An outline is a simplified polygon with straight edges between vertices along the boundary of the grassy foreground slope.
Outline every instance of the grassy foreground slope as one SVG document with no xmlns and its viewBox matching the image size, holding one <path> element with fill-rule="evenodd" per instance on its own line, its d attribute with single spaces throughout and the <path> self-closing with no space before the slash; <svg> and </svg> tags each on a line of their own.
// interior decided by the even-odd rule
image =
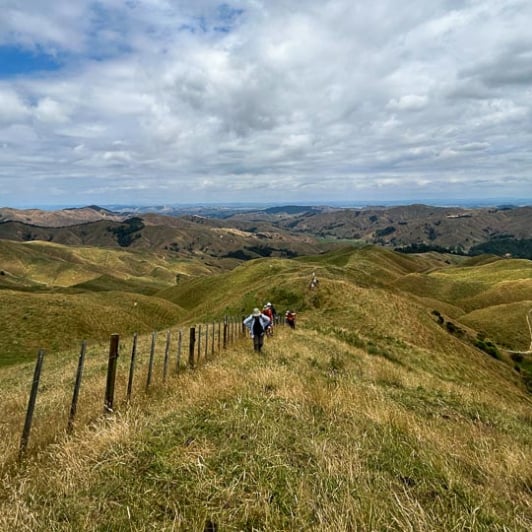
<svg viewBox="0 0 532 532">
<path fill-rule="evenodd" d="M 19 467 L 5 468 L 0 495 L 0 530 L 456 530 L 529 530 L 532 526 L 532 403 L 516 371 L 505 361 L 491 357 L 467 340 L 477 332 L 453 318 L 468 334 L 456 336 L 440 324 L 432 312 L 437 293 L 413 295 L 398 284 L 406 276 L 433 276 L 441 261 L 435 257 L 406 257 L 372 247 L 292 261 L 262 260 L 249 262 L 229 273 L 201 279 L 158 292 L 191 315 L 208 318 L 226 313 L 244 313 L 270 298 L 281 312 L 290 307 L 298 312 L 298 329 L 279 328 L 260 358 L 252 352 L 249 339 L 244 338 L 224 354 L 195 371 L 181 372 L 157 391 L 113 417 L 92 424 L 46 448 Z M 313 271 L 321 281 L 317 291 L 306 287 Z M 1 372 L 16 388 L 16 367 Z M 466 315 L 456 298 L 441 303 Z M 507 261 L 511 281 L 513 261 Z M 506 274 L 499 270 L 497 282 Z"/>
</svg>

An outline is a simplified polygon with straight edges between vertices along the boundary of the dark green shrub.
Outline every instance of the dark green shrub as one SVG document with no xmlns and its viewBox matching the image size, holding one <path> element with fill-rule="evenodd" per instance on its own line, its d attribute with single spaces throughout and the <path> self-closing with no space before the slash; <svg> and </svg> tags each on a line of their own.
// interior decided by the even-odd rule
<svg viewBox="0 0 532 532">
<path fill-rule="evenodd" d="M 495 254 L 501 256 L 509 253 L 513 258 L 521 258 L 532 259 L 532 239 L 523 239 L 509 238 L 505 235 L 502 237 L 495 237 L 486 242 L 472 246 L 469 253 L 472 256 L 483 254 Z"/>
<path fill-rule="evenodd" d="M 524 358 L 522 354 L 518 353 L 512 353 L 510 356 L 512 360 L 518 364 L 520 364 L 523 362 Z"/>
<path fill-rule="evenodd" d="M 437 321 L 441 326 L 444 322 L 444 319 L 440 312 L 436 310 L 433 310 L 432 313 L 434 315 L 437 317 Z"/>
<path fill-rule="evenodd" d="M 447 322 L 446 325 L 447 330 L 452 334 L 456 334 L 460 329 L 455 324 L 451 322 Z"/>
<path fill-rule="evenodd" d="M 501 359 L 501 355 L 497 347 L 491 341 L 487 340 L 481 340 L 477 339 L 474 343 L 475 346 L 485 352 L 491 356 L 496 359 Z"/>
<path fill-rule="evenodd" d="M 114 235 L 119 246 L 124 247 L 130 246 L 133 241 L 141 237 L 140 232 L 145 226 L 141 218 L 133 217 L 115 227 L 107 228 Z"/>
</svg>

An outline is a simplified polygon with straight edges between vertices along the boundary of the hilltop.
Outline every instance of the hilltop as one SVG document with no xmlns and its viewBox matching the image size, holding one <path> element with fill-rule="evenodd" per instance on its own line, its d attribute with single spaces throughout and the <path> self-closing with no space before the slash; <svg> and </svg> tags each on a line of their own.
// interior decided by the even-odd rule
<svg viewBox="0 0 532 532">
<path fill-rule="evenodd" d="M 121 215 L 97 208 L 91 208 L 54 212 L 0 210 L 0 239 L 22 242 L 37 241 L 51 242 L 71 246 L 89 246 L 161 252 L 174 257 L 194 258 L 207 262 L 216 258 L 221 265 L 230 268 L 242 261 L 259 257 L 278 256 L 290 257 L 315 253 L 328 248 L 309 235 L 295 234 L 269 224 L 263 224 L 243 229 L 236 224 L 196 215 L 168 216 L 151 213 L 134 216 Z"/>
<path fill-rule="evenodd" d="M 19 222 L 23 224 L 47 227 L 62 227 L 103 220 L 122 221 L 127 218 L 127 215 L 110 211 L 110 210 L 96 206 L 89 206 L 81 208 L 69 208 L 57 210 L 27 209 L 17 209 L 5 207 L 0 208 L 0 223 L 9 222 Z"/>
<path fill-rule="evenodd" d="M 60 334 L 49 325 L 85 308 L 76 318 L 103 340 L 111 331 L 131 334 L 136 328 L 135 314 L 122 309 L 142 296 L 142 314 L 159 330 L 246 314 L 255 306 L 271 299 L 281 313 L 288 308 L 298 312 L 297 330 L 279 328 L 266 345 L 262 359 L 253 354 L 249 338 L 241 338 L 234 346 L 196 370 L 183 371 L 127 407 L 122 403 L 113 418 L 94 419 L 68 438 L 51 430 L 63 424 L 69 392 L 55 392 L 56 386 L 66 386 L 76 360 L 77 345 L 51 352 L 46 362 L 44 390 L 31 458 L 18 469 L 8 462 L 20 432 L 32 364 L 21 360 L 1 369 L 4 441 L 3 483 L 0 493 L 0 527 L 4 530 L 150 530 L 443 530 L 530 530 L 532 489 L 530 355 L 515 358 L 510 351 L 527 351 L 530 340 L 525 316 L 532 305 L 532 262 L 486 256 L 474 259 L 439 253 L 405 255 L 377 246 L 349 247 L 295 258 L 271 257 L 245 261 L 230 270 L 200 269 L 200 262 L 183 263 L 145 254 L 143 263 L 132 250 L 94 250 L 34 242 L 5 244 L 4 256 L 12 254 L 12 269 L 23 263 L 10 287 L 0 291 L 0 309 L 13 308 L 22 294 L 34 301 L 35 312 L 24 321 L 14 312 L 1 318 L 12 322 L 18 342 L 25 343 L 31 331 L 59 338 Z M 85 391 L 87 403 L 101 411 L 99 390 L 104 389 L 106 344 L 90 343 L 91 387 Z M 36 317 L 59 294 L 62 299 L 45 330 Z M 146 361 L 151 336 L 139 337 L 139 355 Z M 317 291 L 308 287 L 313 272 L 320 280 Z M 128 357 L 120 357 L 122 375 L 127 369 Z M 52 270 L 61 256 L 62 272 Z M 123 353 L 128 353 L 132 345 L 124 339 Z M 184 277 L 176 281 L 173 277 L 178 267 Z"/>
<path fill-rule="evenodd" d="M 419 205 L 407 205 L 390 207 L 366 207 L 357 209 L 319 208 L 279 208 L 235 214 L 228 220 L 237 221 L 244 227 L 261 222 L 267 222 L 297 234 L 307 234 L 331 241 L 360 241 L 415 252 L 431 250 L 478 254 L 491 252 L 502 255 L 507 252 L 522 258 L 532 258 L 532 207 L 466 208 Z"/>
<path fill-rule="evenodd" d="M 532 207 L 503 206 L 470 208 L 415 205 L 384 207 L 342 208 L 326 206 L 303 206 L 287 205 L 264 208 L 224 208 L 193 206 L 179 208 L 159 207 L 132 208 L 115 212 L 95 206 L 55 211 L 0 209 L 0 238 L 19 241 L 44 240 L 70 245 L 92 245 L 168 251 L 185 256 L 193 253 L 199 256 L 247 260 L 259 257 L 307 255 L 330 249 L 340 243 L 370 243 L 409 252 L 435 251 L 474 255 L 489 253 L 532 259 Z"/>
</svg>

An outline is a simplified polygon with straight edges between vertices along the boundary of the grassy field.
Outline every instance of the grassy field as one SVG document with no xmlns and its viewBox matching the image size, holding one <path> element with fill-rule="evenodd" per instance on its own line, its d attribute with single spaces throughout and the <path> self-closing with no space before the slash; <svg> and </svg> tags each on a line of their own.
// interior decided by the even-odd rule
<svg viewBox="0 0 532 532">
<path fill-rule="evenodd" d="M 295 260 L 267 259 L 247 262 L 231 272 L 201 277 L 162 288 L 149 297 L 177 308 L 176 322 L 211 321 L 226 314 L 241 316 L 270 299 L 281 313 L 290 308 L 299 314 L 296 331 L 279 326 L 260 357 L 253 352 L 250 339 L 243 337 L 194 371 L 183 367 L 145 393 L 141 377 L 132 403 L 123 403 L 131 338 L 125 334 L 117 390 L 120 400 L 114 416 L 101 416 L 107 344 L 90 344 L 80 417 L 72 436 L 64 431 L 78 349 L 55 353 L 46 360 L 42 400 L 37 405 L 36 424 L 26 459 L 19 465 L 16 456 L 33 364 L 18 363 L 0 369 L 2 412 L 0 530 L 192 530 L 205 531 L 246 530 L 378 530 L 478 530 L 523 531 L 532 529 L 532 402 L 517 368 L 502 346 L 517 350 L 526 344 L 527 327 L 516 319 L 532 305 L 526 289 L 507 294 L 516 285 L 530 282 L 532 267 L 527 261 L 496 261 L 467 266 L 447 263 L 438 256 L 408 257 L 376 248 L 363 247 Z M 502 357 L 491 356 L 474 344 L 481 326 L 497 343 Z M 139 336 L 139 375 L 144 375 L 151 335 Z M 119 291 L 88 294 L 105 300 L 120 300 Z M 307 289 L 313 271 L 321 281 L 317 290 Z M 157 336 L 157 353 L 163 351 L 164 333 Z M 128 335 L 130 323 L 115 323 Z M 464 304 L 475 297 L 476 309 Z"/>
<path fill-rule="evenodd" d="M 56 353 L 68 348 L 84 339 L 90 342 L 104 341 L 114 332 L 131 333 L 135 332 L 144 333 L 162 329 L 180 321 L 184 314 L 183 309 L 169 301 L 157 297 L 157 291 L 176 285 L 177 280 L 209 275 L 214 270 L 198 262 L 142 252 L 84 247 L 69 247 L 46 242 L 19 242 L 0 241 L 0 321 L 2 328 L 0 339 L 0 367 L 34 359 L 39 348 Z"/>
</svg>

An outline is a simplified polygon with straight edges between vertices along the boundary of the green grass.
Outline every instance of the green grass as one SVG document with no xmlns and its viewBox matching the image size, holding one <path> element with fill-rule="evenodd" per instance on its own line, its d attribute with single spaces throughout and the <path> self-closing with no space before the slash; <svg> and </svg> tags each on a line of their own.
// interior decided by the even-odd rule
<svg viewBox="0 0 532 532">
<path fill-rule="evenodd" d="M 477 530 L 526 530 L 530 523 L 527 507 L 530 466 L 523 462 L 532 434 L 524 416 L 527 407 L 517 395 L 502 410 L 487 389 L 479 393 L 480 377 L 473 382 L 474 390 L 446 384 L 421 372 L 413 375 L 389 361 L 382 362 L 365 351 L 302 329 L 295 332 L 284 329 L 266 345 L 265 356 L 258 359 L 247 340 L 197 372 L 179 376 L 153 404 L 140 405 L 109 422 L 103 422 L 48 451 L 37 461 L 11 478 L 11 484 L 20 478 L 15 498 L 4 499 L 5 510 L 17 506 L 18 512 L 3 512 L 3 524 L 9 530 L 26 523 L 35 530 L 159 529 L 202 530 L 208 525 L 223 530 L 350 530 L 354 529 L 391 530 L 448 530 L 466 528 Z M 47 468 L 46 483 L 42 479 L 41 468 Z"/>
<path fill-rule="evenodd" d="M 107 352 L 105 343 L 90 346 L 83 404 L 96 405 L 96 410 L 84 407 L 74 434 L 68 438 L 63 433 L 77 352 L 58 352 L 46 359 L 43 389 L 29 456 L 21 466 L 14 463 L 32 369 L 31 362 L 0 368 L 4 454 L 0 492 L 0 530 L 14 530 L 443 530 L 525 531 L 531 529 L 532 437 L 531 399 L 511 358 L 496 359 L 473 345 L 480 326 L 498 346 L 522 345 L 526 336 L 526 322 L 518 339 L 512 317 L 526 308 L 526 300 L 510 303 L 520 306 L 518 312 L 504 305 L 497 313 L 490 297 L 486 307 L 470 313 L 460 307 L 459 284 L 468 296 L 477 290 L 476 282 L 492 289 L 524 280 L 531 272 L 522 262 L 502 261 L 477 277 L 432 257 L 401 256 L 364 247 L 297 260 L 263 259 L 246 262 L 231 272 L 192 279 L 162 289 L 153 296 L 106 290 L 76 294 L 41 294 L 55 317 L 73 331 L 81 322 L 104 337 L 109 333 L 101 316 L 109 317 L 115 332 L 131 333 L 141 320 L 145 331 L 219 316 L 245 313 L 270 299 L 281 312 L 288 306 L 299 313 L 296 331 L 278 326 L 274 337 L 266 340 L 263 356 L 254 355 L 249 338 L 242 339 L 199 369 L 181 371 L 145 394 L 138 390 L 128 408 L 123 401 L 130 341 L 125 341 L 119 362 L 118 411 L 113 417 L 100 418 Z M 54 338 L 54 320 L 42 322 L 32 293 L 25 301 L 13 293 L 12 308 L 34 313 L 27 319 L 40 334 L 48 329 Z M 451 320 L 464 334 L 452 334 L 432 313 L 443 295 L 442 307 L 457 309 Z M 138 386 L 142 387 L 150 340 L 149 334 L 138 339 L 141 364 Z M 438 290 L 408 290 L 414 278 Z M 320 279 L 319 289 L 311 292 L 307 285 L 314 270 Z M 76 316 L 76 308 L 89 308 L 91 318 Z M 135 300 L 140 308 L 136 324 L 130 313 Z M 163 335 L 158 335 L 158 376 Z M 519 362 L 522 372 L 531 361 L 524 356 Z"/>
</svg>

